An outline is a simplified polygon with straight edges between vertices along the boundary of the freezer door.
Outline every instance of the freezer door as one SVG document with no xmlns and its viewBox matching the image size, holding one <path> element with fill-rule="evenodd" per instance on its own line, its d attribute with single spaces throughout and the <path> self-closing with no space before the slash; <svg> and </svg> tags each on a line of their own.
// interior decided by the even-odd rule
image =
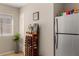
<svg viewBox="0 0 79 59">
<path fill-rule="evenodd" d="M 55 54 L 56 52 L 56 56 L 79 56 L 79 36 L 67 35 L 59 35 L 58 44 L 58 48 L 54 51 L 56 51 Z"/>
<path fill-rule="evenodd" d="M 79 15 L 77 14 L 75 15 L 71 15 L 67 16 L 57 17 L 55 19 L 55 24 L 56 26 L 55 27 L 57 28 L 57 21 L 56 20 L 58 20 L 58 32 L 61 33 L 70 33 L 79 34 Z M 57 31 L 56 30 L 56 32 L 57 32 Z"/>
</svg>

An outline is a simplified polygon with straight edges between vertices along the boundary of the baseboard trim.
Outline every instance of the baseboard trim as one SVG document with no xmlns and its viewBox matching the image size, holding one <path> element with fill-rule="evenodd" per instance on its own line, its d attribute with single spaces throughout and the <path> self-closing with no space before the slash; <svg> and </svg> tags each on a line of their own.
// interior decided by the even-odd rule
<svg viewBox="0 0 79 59">
<path fill-rule="evenodd" d="M 8 52 L 0 53 L 0 56 L 4 56 L 11 53 L 14 53 L 14 51 L 10 51 Z"/>
</svg>

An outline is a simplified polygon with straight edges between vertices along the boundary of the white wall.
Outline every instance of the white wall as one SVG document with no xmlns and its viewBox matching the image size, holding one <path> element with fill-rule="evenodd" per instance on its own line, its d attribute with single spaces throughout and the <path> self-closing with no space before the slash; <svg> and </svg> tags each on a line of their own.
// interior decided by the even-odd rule
<svg viewBox="0 0 79 59">
<path fill-rule="evenodd" d="M 14 29 L 13 27 L 14 33 L 15 33 L 19 31 L 19 9 L 8 6 L 0 4 L 0 13 L 3 14 L 7 14 L 12 16 L 13 17 L 14 25 L 13 24 Z M 2 53 L 9 52 L 14 50 L 14 43 L 12 38 L 14 37 L 11 36 L 0 36 L 0 55 Z"/>
<path fill-rule="evenodd" d="M 37 4 L 28 4 L 22 8 L 21 7 L 21 11 L 20 14 L 21 12 L 20 17 L 20 23 L 21 27 L 20 25 L 20 30 L 22 37 L 22 39 L 25 39 L 23 38 L 25 35 L 24 34 L 26 33 L 28 25 L 31 24 L 35 23 L 33 22 L 39 23 L 40 29 L 40 33 L 39 46 L 39 54 L 45 56 L 52 56 L 53 54 L 53 4 L 49 3 L 50 4 L 45 3 L 41 4 L 43 3 L 39 3 Z M 39 20 L 37 21 L 33 21 L 33 12 L 37 12 L 35 11 L 39 11 Z M 22 27 L 23 26 L 25 27 Z M 23 45 L 24 47 L 24 44 Z"/>
</svg>

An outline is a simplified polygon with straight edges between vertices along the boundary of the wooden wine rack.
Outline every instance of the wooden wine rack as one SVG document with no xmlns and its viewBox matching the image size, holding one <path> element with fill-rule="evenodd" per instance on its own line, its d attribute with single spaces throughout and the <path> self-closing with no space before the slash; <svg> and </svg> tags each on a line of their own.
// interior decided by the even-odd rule
<svg viewBox="0 0 79 59">
<path fill-rule="evenodd" d="M 39 55 L 38 52 L 39 54 L 38 49 L 38 34 L 33 32 L 32 33 L 28 32 L 26 32 L 26 36 L 25 45 L 25 56 L 38 56 Z"/>
</svg>

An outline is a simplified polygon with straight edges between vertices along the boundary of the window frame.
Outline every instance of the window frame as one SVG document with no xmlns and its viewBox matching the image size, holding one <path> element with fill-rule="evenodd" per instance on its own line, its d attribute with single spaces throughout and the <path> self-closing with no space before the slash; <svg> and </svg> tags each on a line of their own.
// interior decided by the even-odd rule
<svg viewBox="0 0 79 59">
<path fill-rule="evenodd" d="M 1 28 L 2 34 L 1 32 L 0 36 L 13 36 L 14 34 L 14 25 L 13 27 L 14 23 L 12 15 L 4 14 L 0 14 L 1 15 L 5 16 L 4 15 L 11 17 L 11 27 L 12 25 L 11 29 L 11 33 L 7 34 L 9 33 L 5 34 L 4 35 L 2 30 Z M 2 25 L 1 26 L 2 28 Z"/>
</svg>

